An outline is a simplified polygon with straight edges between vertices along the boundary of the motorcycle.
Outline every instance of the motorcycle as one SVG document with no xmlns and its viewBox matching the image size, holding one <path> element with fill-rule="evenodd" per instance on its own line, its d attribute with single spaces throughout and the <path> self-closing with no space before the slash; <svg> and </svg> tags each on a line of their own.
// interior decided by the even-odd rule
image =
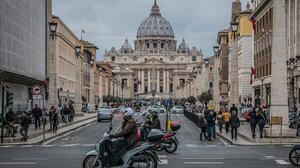
<svg viewBox="0 0 300 168">
<path fill-rule="evenodd" d="M 293 146 L 289 154 L 289 159 L 292 164 L 296 166 L 300 166 L 300 145 L 297 145 Z"/>
<path fill-rule="evenodd" d="M 178 139 L 176 137 L 176 132 L 164 132 L 164 136 L 156 142 L 155 148 L 153 148 L 157 151 L 162 151 L 164 150 L 169 153 L 173 153 L 177 150 L 179 143 Z M 138 124 L 139 127 L 138 132 L 138 137 L 139 141 L 146 141 L 146 137 L 150 134 L 149 133 L 153 129 L 146 124 Z"/>
<path fill-rule="evenodd" d="M 109 134 L 112 129 L 112 124 L 109 129 L 104 133 L 103 137 L 96 145 L 95 149 L 87 153 L 83 161 L 83 168 L 102 168 L 106 167 L 119 168 L 157 168 L 159 159 L 153 149 L 154 145 L 153 142 L 160 139 L 165 135 L 159 130 L 153 130 L 149 133 L 147 137 L 148 141 L 146 142 L 140 143 L 133 147 L 129 149 L 127 149 L 126 153 L 122 156 L 120 161 L 116 164 L 117 163 L 112 163 L 111 158 L 112 157 L 110 148 L 109 144 L 113 141 L 109 138 Z"/>
</svg>

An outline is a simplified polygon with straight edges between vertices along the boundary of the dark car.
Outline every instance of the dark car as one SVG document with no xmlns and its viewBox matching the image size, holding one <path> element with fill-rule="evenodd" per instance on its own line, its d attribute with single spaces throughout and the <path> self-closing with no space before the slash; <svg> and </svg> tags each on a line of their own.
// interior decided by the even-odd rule
<svg viewBox="0 0 300 168">
<path fill-rule="evenodd" d="M 98 113 L 97 117 L 97 121 L 100 122 L 103 120 L 107 120 L 112 121 L 113 117 L 113 112 L 111 107 L 107 106 L 103 106 L 99 108 L 98 107 L 97 113 Z"/>
</svg>

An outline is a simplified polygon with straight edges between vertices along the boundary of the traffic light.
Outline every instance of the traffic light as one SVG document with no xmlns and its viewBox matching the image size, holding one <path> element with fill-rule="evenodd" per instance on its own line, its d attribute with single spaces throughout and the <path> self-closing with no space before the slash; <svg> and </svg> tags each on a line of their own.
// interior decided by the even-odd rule
<svg viewBox="0 0 300 168">
<path fill-rule="evenodd" d="M 13 93 L 8 91 L 7 90 L 6 97 L 6 107 L 10 107 L 8 106 L 13 104 Z"/>
</svg>

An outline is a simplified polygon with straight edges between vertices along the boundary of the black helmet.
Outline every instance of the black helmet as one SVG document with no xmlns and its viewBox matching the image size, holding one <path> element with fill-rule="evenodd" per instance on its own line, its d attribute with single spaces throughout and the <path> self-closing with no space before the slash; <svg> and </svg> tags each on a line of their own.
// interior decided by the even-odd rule
<svg viewBox="0 0 300 168">
<path fill-rule="evenodd" d="M 158 117 L 158 112 L 154 111 L 151 111 L 150 113 L 151 115 L 156 117 L 157 115 Z"/>
</svg>

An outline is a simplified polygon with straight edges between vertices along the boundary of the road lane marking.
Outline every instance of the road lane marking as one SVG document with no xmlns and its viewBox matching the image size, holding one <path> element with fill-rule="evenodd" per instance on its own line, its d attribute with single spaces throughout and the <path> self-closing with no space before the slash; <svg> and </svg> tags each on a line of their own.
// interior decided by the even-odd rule
<svg viewBox="0 0 300 168">
<path fill-rule="evenodd" d="M 78 144 L 71 144 L 61 145 L 67 147 L 71 147 L 81 145 L 77 143 Z"/>
<path fill-rule="evenodd" d="M 85 144 L 82 146 L 88 147 L 95 146 L 95 144 Z"/>
<path fill-rule="evenodd" d="M 224 162 L 184 162 L 184 164 L 224 164 Z"/>
<path fill-rule="evenodd" d="M 217 145 L 205 145 L 208 147 L 217 147 Z"/>
<path fill-rule="evenodd" d="M 289 163 L 284 160 L 275 160 L 278 164 L 283 165 L 289 165 L 291 163 Z"/>
<path fill-rule="evenodd" d="M 166 159 L 160 159 L 160 160 L 159 164 L 166 165 L 164 164 L 168 164 L 168 160 Z"/>
<path fill-rule="evenodd" d="M 178 159 L 185 160 L 223 160 L 226 158 L 180 158 Z"/>
<path fill-rule="evenodd" d="M 186 147 L 192 148 L 199 147 L 197 145 L 193 144 L 186 144 Z"/>
<path fill-rule="evenodd" d="M 36 162 L 0 162 L 0 165 L 32 165 L 36 164 Z"/>
<path fill-rule="evenodd" d="M 27 148 L 36 146 L 34 145 L 21 145 L 23 146 L 19 146 L 22 147 Z"/>
<path fill-rule="evenodd" d="M 49 158 L 15 158 L 12 160 L 24 160 L 22 161 L 27 160 L 31 160 L 40 161 L 45 160 L 49 160 Z"/>
<path fill-rule="evenodd" d="M 265 158 L 272 159 L 276 157 L 273 156 L 265 156 Z"/>
<path fill-rule="evenodd" d="M 164 155 L 158 155 L 158 158 L 166 158 L 168 156 Z"/>
</svg>

